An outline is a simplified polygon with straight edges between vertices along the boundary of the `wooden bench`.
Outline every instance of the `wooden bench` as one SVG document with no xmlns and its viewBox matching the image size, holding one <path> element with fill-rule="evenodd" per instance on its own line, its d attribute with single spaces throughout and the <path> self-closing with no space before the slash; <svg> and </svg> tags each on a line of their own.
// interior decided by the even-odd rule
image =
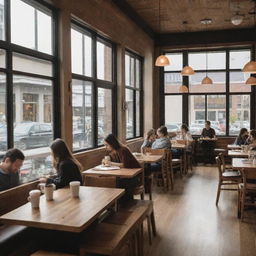
<svg viewBox="0 0 256 256">
<path fill-rule="evenodd" d="M 126 246 L 129 251 L 131 255 L 143 255 L 143 222 L 147 217 L 149 210 L 149 203 L 144 202 L 150 202 L 152 206 L 152 201 L 143 201 L 142 199 L 141 203 L 131 204 L 131 206 L 125 206 L 126 213 L 122 210 L 116 213 L 105 221 L 96 225 L 86 232 L 85 233 L 81 240 L 80 251 L 80 255 L 86 255 L 89 253 L 93 253 L 101 255 L 120 255 L 120 251 Z M 133 200 L 138 202 L 139 200 Z"/>
<path fill-rule="evenodd" d="M 0 255 L 8 255 L 17 251 L 22 250 L 30 243 L 24 243 L 24 241 L 30 241 L 29 237 L 31 236 L 33 229 L 24 226 L 14 225 L 8 225 L 2 224 L 0 227 Z M 38 182 L 33 182 L 25 184 L 0 192 L 0 216 L 26 203 L 28 195 L 30 190 L 35 189 L 37 186 Z M 16 254 L 19 255 L 19 253 Z"/>
</svg>

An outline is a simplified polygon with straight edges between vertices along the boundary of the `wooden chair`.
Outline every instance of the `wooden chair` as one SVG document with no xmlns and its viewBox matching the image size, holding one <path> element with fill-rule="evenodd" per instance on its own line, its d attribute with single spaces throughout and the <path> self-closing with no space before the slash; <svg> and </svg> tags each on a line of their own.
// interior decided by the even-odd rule
<svg viewBox="0 0 256 256">
<path fill-rule="evenodd" d="M 256 192 L 256 184 L 254 183 L 250 183 L 253 181 L 251 180 L 256 181 L 256 174 L 255 169 L 243 169 L 242 171 L 241 169 L 242 177 L 242 183 L 239 184 L 238 195 L 238 216 L 242 221 L 244 218 L 244 210 L 246 206 L 256 206 L 255 198 L 253 200 L 251 197 L 252 193 L 255 197 Z"/>
<path fill-rule="evenodd" d="M 183 165 L 185 164 L 181 158 L 172 158 L 172 154 L 170 151 L 170 160 L 169 158 L 170 166 L 170 174 L 171 186 L 172 190 L 174 186 L 174 180 L 173 176 L 174 170 L 175 169 L 179 170 L 180 174 L 181 179 L 182 178 L 183 170 Z"/>
<path fill-rule="evenodd" d="M 194 155 L 195 157 L 195 141 L 193 140 L 190 145 L 191 150 L 186 152 L 187 156 L 187 160 L 188 170 L 190 167 L 191 173 L 193 170 L 193 166 L 195 162 Z"/>
<path fill-rule="evenodd" d="M 217 194 L 216 201 L 216 205 L 218 205 L 218 203 L 220 195 L 221 190 L 225 190 L 236 191 L 238 190 L 238 185 L 240 183 L 241 179 L 241 175 L 239 171 L 225 171 L 224 167 L 222 163 L 221 158 L 220 156 L 217 156 L 216 159 L 218 169 L 219 179 Z M 237 188 L 222 188 L 222 186 L 226 186 L 235 185 L 237 186 Z"/>
</svg>

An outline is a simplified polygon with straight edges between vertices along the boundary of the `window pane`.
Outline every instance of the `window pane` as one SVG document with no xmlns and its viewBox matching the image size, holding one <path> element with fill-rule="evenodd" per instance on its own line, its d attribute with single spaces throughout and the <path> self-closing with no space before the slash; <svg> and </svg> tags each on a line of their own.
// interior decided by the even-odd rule
<svg viewBox="0 0 256 256">
<path fill-rule="evenodd" d="M 140 67 L 141 63 L 137 58 L 136 60 L 136 88 L 140 88 L 141 84 L 141 69 Z"/>
<path fill-rule="evenodd" d="M 57 173 L 53 167 L 50 153 L 50 149 L 48 146 L 47 148 L 43 148 L 33 149 L 33 153 L 30 151 L 26 151 L 25 154 L 25 159 L 22 166 L 20 170 L 20 182 L 23 183 L 35 180 L 43 176 L 48 175 L 53 175 Z"/>
<path fill-rule="evenodd" d="M 129 89 L 126 89 L 125 92 L 125 98 L 127 106 L 126 113 L 126 138 L 130 138 L 134 137 L 134 132 L 133 134 L 134 128 L 134 103 L 133 94 L 133 90 Z"/>
<path fill-rule="evenodd" d="M 98 41 L 97 42 L 97 78 L 103 80 L 112 81 L 112 48 Z"/>
<path fill-rule="evenodd" d="M 40 11 L 37 11 L 37 15 L 38 21 L 37 19 L 38 29 L 38 50 L 45 53 L 51 54 L 52 52 L 52 17 Z"/>
<path fill-rule="evenodd" d="M 104 137 L 111 133 L 112 133 L 112 119 L 113 121 L 112 112 L 112 91 L 109 89 L 98 88 L 98 141 L 97 139 L 98 145 L 102 145 L 103 143 Z"/>
<path fill-rule="evenodd" d="M 140 92 L 138 91 L 136 91 L 136 136 L 140 136 L 141 135 L 140 130 L 140 120 L 141 122 L 140 117 Z"/>
<path fill-rule="evenodd" d="M 205 119 L 205 96 L 203 95 L 192 95 L 190 96 L 189 97 L 189 127 L 191 134 L 200 135 L 204 127 Z"/>
<path fill-rule="evenodd" d="M 78 150 L 84 148 L 88 148 L 93 146 L 93 140 L 92 131 L 93 133 L 92 124 L 92 83 L 87 81 L 76 80 L 72 80 L 72 98 L 73 120 L 73 150 Z"/>
<path fill-rule="evenodd" d="M 250 95 L 232 95 L 230 96 L 230 100 L 229 107 L 230 105 L 229 112 L 229 135 L 238 135 L 241 128 L 245 128 L 250 129 Z"/>
<path fill-rule="evenodd" d="M 180 72 L 178 73 L 165 73 L 164 76 L 165 89 L 165 93 L 179 93 L 179 88 L 182 84 L 182 77 L 180 73 Z"/>
<path fill-rule="evenodd" d="M 0 40 L 5 40 L 5 11 L 4 0 L 0 0 Z"/>
<path fill-rule="evenodd" d="M 135 69 L 134 71 L 135 65 L 134 67 L 135 63 L 135 59 L 132 57 L 130 57 L 130 80 L 131 78 L 130 82 L 130 86 L 134 87 L 135 85 L 135 74 L 134 76 Z"/>
<path fill-rule="evenodd" d="M 44 95 L 52 96 L 52 82 L 49 80 L 35 78 L 23 76 L 19 76 L 15 75 L 13 80 L 14 84 L 15 103 L 14 136 L 14 145 L 19 148 L 23 150 L 35 148 L 48 147 L 52 141 L 53 135 L 52 125 L 51 121 L 52 119 L 51 114 L 52 116 L 51 106 L 45 107 L 44 100 Z M 48 102 L 47 104 L 52 104 L 52 102 Z M 47 119 L 44 118 L 47 116 Z"/>
<path fill-rule="evenodd" d="M 216 92 L 225 92 L 226 90 L 226 73 L 224 72 L 208 72 L 208 77 L 212 79 L 213 83 L 214 84 L 208 85 L 202 85 L 201 83 L 206 74 L 205 72 L 198 72 L 193 75 L 189 77 L 189 83 L 190 83 L 189 87 L 189 91 L 193 93 Z"/>
<path fill-rule="evenodd" d="M 80 74 L 83 75 L 88 76 L 92 76 L 92 41 L 91 37 L 81 33 L 74 29 L 71 29 L 71 35 L 72 55 L 72 73 Z"/>
<path fill-rule="evenodd" d="M 26 72 L 31 73 L 48 76 L 52 76 L 52 66 L 51 62 L 40 59 L 22 54 L 14 53 L 13 56 L 13 68 L 14 70 Z"/>
<path fill-rule="evenodd" d="M 130 68 L 131 70 L 130 63 L 130 56 L 126 54 L 125 57 L 125 85 L 127 86 L 131 86 L 131 75 Z"/>
<path fill-rule="evenodd" d="M 6 78 L 5 74 L 0 73 L 0 82 L 1 80 L 0 87 L 0 152 L 6 151 L 7 149 L 7 135 L 6 116 Z"/>
<path fill-rule="evenodd" d="M 230 69 L 242 69 L 246 63 L 250 61 L 251 57 L 251 53 L 250 50 L 236 50 L 234 51 L 230 51 Z"/>
<path fill-rule="evenodd" d="M 0 49 L 0 68 L 5 68 L 6 66 L 6 51 L 2 49 Z"/>
<path fill-rule="evenodd" d="M 164 69 L 164 71 L 181 71 L 183 67 L 182 54 L 183 53 L 175 53 L 171 54 L 167 53 L 166 56 L 168 57 L 170 64 L 169 66 L 165 66 Z"/>
<path fill-rule="evenodd" d="M 52 17 L 40 11 L 20 0 L 11 0 L 11 41 L 16 44 L 33 49 L 44 52 L 50 54 L 52 53 Z"/>
<path fill-rule="evenodd" d="M 226 96 L 224 95 L 208 95 L 207 98 L 207 120 L 210 120 L 211 122 L 211 127 L 216 130 L 215 131 L 217 135 L 224 135 L 226 132 Z"/>
<path fill-rule="evenodd" d="M 230 75 L 230 92 L 251 92 L 251 85 L 247 85 L 245 84 L 246 80 L 250 77 L 250 74 L 241 72 L 242 71 L 233 71 L 229 73 Z"/>
<path fill-rule="evenodd" d="M 175 95 L 173 96 L 165 96 L 165 124 L 169 132 L 180 130 L 179 129 L 182 122 L 182 96 L 180 95 Z"/>
<path fill-rule="evenodd" d="M 195 53 L 189 53 L 188 57 L 189 59 L 189 66 L 190 66 L 195 70 L 206 70 L 207 65 L 206 62 L 206 56 L 208 59 L 208 70 L 213 69 L 225 69 L 226 67 L 226 56 L 225 52 L 199 52 Z"/>
</svg>

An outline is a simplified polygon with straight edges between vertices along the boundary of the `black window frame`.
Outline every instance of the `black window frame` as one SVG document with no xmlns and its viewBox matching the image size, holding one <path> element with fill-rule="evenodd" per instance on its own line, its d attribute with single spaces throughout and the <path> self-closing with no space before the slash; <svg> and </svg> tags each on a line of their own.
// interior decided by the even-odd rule
<svg viewBox="0 0 256 256">
<path fill-rule="evenodd" d="M 207 116 L 207 95 L 226 95 L 226 109 L 225 107 L 226 114 L 226 131 L 225 135 L 217 135 L 220 136 L 229 136 L 229 100 L 230 96 L 235 95 L 250 95 L 250 129 L 255 129 L 256 125 L 256 111 L 254 107 L 256 102 L 256 86 L 251 86 L 251 92 L 230 92 L 229 88 L 230 80 L 230 72 L 237 71 L 241 71 L 242 67 L 239 69 L 230 69 L 230 60 L 229 56 L 230 51 L 243 50 L 250 50 L 251 54 L 251 60 L 255 60 L 255 49 L 254 45 L 243 45 L 245 46 L 221 47 L 217 48 L 215 47 L 209 48 L 181 50 L 167 51 L 169 50 L 163 51 L 163 54 L 183 53 L 183 67 L 189 65 L 188 60 L 188 54 L 194 52 L 215 52 L 225 51 L 226 55 L 226 68 L 224 69 L 212 70 L 208 69 L 207 72 L 212 72 L 210 71 L 219 72 L 226 72 L 226 83 L 225 92 L 193 93 L 165 93 L 165 86 L 164 77 L 165 73 L 177 73 L 177 71 L 164 71 L 164 68 L 160 68 L 159 78 L 160 82 L 160 120 L 163 125 L 165 122 L 165 96 L 170 95 L 182 95 L 182 102 L 183 107 L 182 116 L 182 122 L 188 124 L 189 124 L 189 95 L 201 95 L 205 96 L 205 119 Z M 183 76 L 182 83 L 189 88 L 189 77 Z M 206 70 L 195 70 L 195 72 L 206 72 Z"/>
<path fill-rule="evenodd" d="M 126 73 L 125 76 L 125 96 L 126 94 L 126 89 L 132 90 L 133 94 L 133 136 L 128 138 L 126 133 L 126 140 L 129 140 L 142 137 L 143 130 L 144 124 L 144 117 L 143 108 L 144 104 L 143 75 L 144 58 L 141 56 L 128 49 L 125 49 L 125 56 L 128 55 L 133 58 L 134 58 L 134 75 L 133 73 L 134 79 L 134 86 L 132 86 L 126 85 Z M 139 125 L 140 125 L 139 129 L 140 129 L 139 135 L 136 135 L 137 123 L 137 119 L 136 115 L 137 111 L 136 106 L 136 92 L 139 92 L 140 109 L 139 110 L 140 116 L 140 120 Z M 136 87 L 136 60 L 138 60 L 140 65 L 139 68 L 140 76 L 139 87 Z M 127 132 L 127 119 L 125 125 L 125 129 Z M 130 77 L 131 75 L 131 69 L 130 71 Z"/>
<path fill-rule="evenodd" d="M 91 76 L 82 75 L 80 74 L 72 73 L 72 79 L 74 79 L 86 82 L 92 82 L 92 130 L 92 146 L 87 148 L 82 148 L 78 150 L 73 150 L 74 153 L 82 152 L 101 147 L 104 145 L 102 144 L 98 144 L 98 140 L 97 136 L 98 130 L 98 88 L 109 89 L 112 93 L 112 132 L 116 137 L 117 133 L 117 67 L 116 44 L 107 38 L 106 38 L 75 19 L 71 19 L 71 29 L 75 29 L 81 33 L 91 37 L 92 41 L 92 71 Z M 112 47 L 112 81 L 102 80 L 97 78 L 97 41 L 98 41 Z M 73 131 L 72 133 L 72 139 L 73 137 Z"/>
<path fill-rule="evenodd" d="M 11 40 L 11 11 L 10 6 L 11 4 L 9 0 L 4 0 L 4 7 L 5 15 L 4 13 L 5 25 L 5 40 L 0 40 L 0 49 L 6 50 L 6 64 L 5 68 L 0 68 L 0 72 L 6 74 L 6 113 L 7 135 L 7 149 L 14 147 L 14 129 L 13 88 L 13 79 L 14 75 L 19 75 L 50 80 L 52 83 L 52 112 L 53 134 L 53 138 L 61 137 L 60 120 L 60 99 L 59 76 L 59 65 L 58 44 L 59 40 L 58 35 L 58 13 L 57 9 L 41 0 L 20 0 L 25 3 L 41 11 L 46 12 L 51 15 L 52 19 L 52 54 L 45 53 L 12 43 Z M 29 57 L 33 57 L 52 62 L 52 76 L 41 75 L 22 71 L 13 70 L 13 53 L 23 54 Z"/>
</svg>

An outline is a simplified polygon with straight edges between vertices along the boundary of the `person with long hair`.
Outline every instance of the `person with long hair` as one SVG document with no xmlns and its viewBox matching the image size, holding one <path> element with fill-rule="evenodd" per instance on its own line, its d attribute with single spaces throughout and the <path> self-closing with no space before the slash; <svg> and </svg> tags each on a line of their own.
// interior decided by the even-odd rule
<svg viewBox="0 0 256 256">
<path fill-rule="evenodd" d="M 245 128 L 241 128 L 239 134 L 234 143 L 234 144 L 239 145 L 239 146 L 249 144 L 247 143 L 248 135 L 248 130 Z"/>
<path fill-rule="evenodd" d="M 113 134 L 110 134 L 105 137 L 104 142 L 104 143 L 106 147 L 107 154 L 110 158 L 110 160 L 106 161 L 105 164 L 114 166 L 118 166 L 122 168 L 141 168 L 141 165 L 139 163 L 130 151 L 125 145 L 121 144 Z M 133 199 L 133 191 L 140 183 L 138 176 L 133 178 L 117 178 L 116 183 L 117 187 L 120 188 L 124 188 L 125 190 L 125 194 L 123 198 L 124 200 L 128 200 Z"/>
<path fill-rule="evenodd" d="M 155 141 L 156 137 L 156 133 L 155 129 L 151 128 L 153 129 L 151 129 L 146 133 L 144 137 L 144 141 L 141 147 L 141 152 L 143 153 L 145 148 L 151 148 L 154 141 Z"/>
<path fill-rule="evenodd" d="M 52 178 L 42 178 L 41 177 L 40 182 L 53 183 L 56 185 L 56 188 L 62 188 L 66 186 L 68 186 L 71 181 L 80 181 L 80 182 L 82 186 L 81 166 L 80 164 L 75 158 L 69 149 L 64 140 L 58 138 L 52 142 L 51 146 L 50 146 L 52 154 L 53 165 L 57 172 L 56 176 Z"/>
<path fill-rule="evenodd" d="M 248 140 L 248 145 L 250 149 L 255 150 L 256 150 L 256 130 L 251 130 L 250 133 Z"/>
</svg>

